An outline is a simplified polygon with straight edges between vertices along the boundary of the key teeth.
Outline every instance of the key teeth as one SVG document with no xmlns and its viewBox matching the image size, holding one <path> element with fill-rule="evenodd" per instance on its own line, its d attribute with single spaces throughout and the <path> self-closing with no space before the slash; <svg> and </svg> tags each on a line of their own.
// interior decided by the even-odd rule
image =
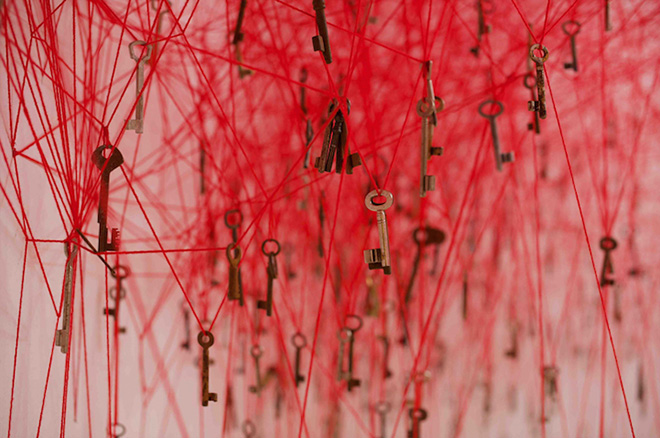
<svg viewBox="0 0 660 438">
<path fill-rule="evenodd" d="M 380 266 L 382 259 L 381 249 L 380 248 L 376 248 L 374 249 L 364 250 L 364 257 L 365 263 L 369 264 L 370 269 L 375 269 L 370 267 L 373 264 L 377 264 Z"/>
<path fill-rule="evenodd" d="M 217 397 L 217 393 L 209 393 L 209 397 L 208 397 L 210 401 L 217 402 L 218 398 Z"/>
<path fill-rule="evenodd" d="M 505 153 L 503 153 L 501 155 L 501 159 L 503 163 L 509 163 L 515 161 L 515 156 L 513 151 Z"/>
<path fill-rule="evenodd" d="M 435 189 L 436 177 L 433 175 L 425 175 L 424 178 L 424 190 L 427 191 L 434 191 Z"/>
<path fill-rule="evenodd" d="M 444 149 L 443 147 L 431 147 L 430 150 L 430 155 L 435 156 L 439 156 L 443 155 Z"/>
<path fill-rule="evenodd" d="M 317 35 L 313 37 L 312 38 L 313 47 L 314 51 L 318 51 L 325 52 L 325 45 L 323 39 L 320 35 Z"/>
</svg>

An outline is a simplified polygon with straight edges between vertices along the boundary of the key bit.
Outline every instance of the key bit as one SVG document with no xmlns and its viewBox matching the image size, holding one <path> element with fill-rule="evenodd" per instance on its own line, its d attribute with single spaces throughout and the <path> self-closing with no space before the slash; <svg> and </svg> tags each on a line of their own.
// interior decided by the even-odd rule
<svg viewBox="0 0 660 438">
<path fill-rule="evenodd" d="M 538 99 L 529 101 L 528 104 L 528 110 L 538 112 L 540 118 L 545 119 L 547 115 L 545 93 L 545 83 L 543 63 L 547 61 L 549 56 L 549 52 L 547 48 L 538 44 L 533 44 L 529 50 L 529 56 L 536 66 L 536 82 Z M 544 53 L 542 57 L 538 57 L 535 53 L 536 50 L 540 50 Z"/>
<path fill-rule="evenodd" d="M 217 394 L 209 392 L 209 350 L 214 342 L 214 335 L 210 332 L 201 331 L 198 335 L 198 343 L 203 348 L 201 373 L 202 393 L 202 406 L 208 406 L 209 401 L 217 402 Z"/>
<path fill-rule="evenodd" d="M 382 269 L 386 275 L 391 275 L 391 266 L 389 240 L 385 210 L 393 205 L 393 194 L 382 189 L 380 195 L 376 189 L 367 194 L 365 198 L 365 204 L 368 209 L 377 213 L 377 222 L 380 246 L 379 248 L 364 250 L 364 259 L 370 269 Z M 384 197 L 385 201 L 381 204 L 376 204 L 373 200 L 379 197 Z"/>
<path fill-rule="evenodd" d="M 116 227 L 111 229 L 111 242 L 107 241 L 108 234 L 107 225 L 110 173 L 122 165 L 124 161 L 123 157 L 118 148 L 108 145 L 101 145 L 92 153 L 92 160 L 101 173 L 100 193 L 98 214 L 99 232 L 99 237 L 98 252 L 114 251 L 118 250 L 119 244 L 119 231 Z M 104 150 L 111 150 L 110 155 L 106 158 L 104 155 Z"/>
<path fill-rule="evenodd" d="M 268 274 L 267 299 L 265 300 L 258 300 L 257 304 L 257 308 L 266 311 L 267 316 L 272 316 L 273 292 L 273 285 L 274 281 L 278 276 L 278 271 L 276 257 L 280 252 L 281 246 L 277 240 L 273 239 L 266 239 L 262 245 L 262 253 L 268 257 L 267 276 Z M 269 243 L 275 244 L 277 249 L 274 251 L 267 251 L 265 246 Z"/>
<path fill-rule="evenodd" d="M 126 130 L 133 130 L 138 134 L 143 134 L 144 96 L 142 95 L 142 91 L 144 84 L 144 64 L 151 58 L 153 47 L 152 45 L 140 40 L 136 40 L 129 44 L 129 50 L 131 58 L 137 63 L 136 82 L 136 93 L 137 101 L 135 109 L 135 119 L 129 120 L 126 126 Z M 134 52 L 134 47 L 137 45 L 148 47 L 146 55 L 140 58 Z"/>
<path fill-rule="evenodd" d="M 478 111 L 481 116 L 488 119 L 490 123 L 495 157 L 496 167 L 498 171 L 501 171 L 503 163 L 513 162 L 515 157 L 513 152 L 502 153 L 500 150 L 500 145 L 497 127 L 495 120 L 498 116 L 502 114 L 504 107 L 502 103 L 498 101 L 489 99 L 480 104 Z M 494 105 L 499 109 L 494 113 L 485 113 L 483 108 L 489 105 Z"/>
</svg>

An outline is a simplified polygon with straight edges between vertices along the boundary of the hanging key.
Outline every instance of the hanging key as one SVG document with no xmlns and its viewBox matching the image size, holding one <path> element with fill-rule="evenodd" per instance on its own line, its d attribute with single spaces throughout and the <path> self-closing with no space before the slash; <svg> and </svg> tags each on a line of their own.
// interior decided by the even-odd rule
<svg viewBox="0 0 660 438">
<path fill-rule="evenodd" d="M 135 119 L 129 120 L 126 126 L 126 130 L 133 130 L 138 134 L 143 134 L 144 96 L 142 95 L 142 91 L 144 84 L 144 65 L 151 57 L 153 46 L 141 40 L 137 40 L 129 43 L 129 50 L 131 58 L 137 63 L 136 82 L 136 89 L 137 103 L 135 109 Z M 138 45 L 147 47 L 147 54 L 141 58 L 134 53 L 134 47 Z"/>
<path fill-rule="evenodd" d="M 420 197 L 425 197 L 428 191 L 435 191 L 435 176 L 427 175 L 428 162 L 432 156 L 440 156 L 443 152 L 443 147 L 432 147 L 433 135 L 433 131 L 437 124 L 437 111 L 441 111 L 444 107 L 444 101 L 440 98 L 434 95 L 434 91 L 431 76 L 432 61 L 428 61 L 423 64 L 426 70 L 426 79 L 427 87 L 426 96 L 418 101 L 416 109 L 417 113 L 422 119 L 421 150 L 420 194 Z"/>
<path fill-rule="evenodd" d="M 390 378 L 393 375 L 388 366 L 389 362 L 389 355 L 390 343 L 388 337 L 381 335 L 377 337 L 383 344 L 383 378 L 386 379 Z"/>
<path fill-rule="evenodd" d="M 98 216 L 99 230 L 99 236 L 98 253 L 109 251 L 117 251 L 119 244 L 119 231 L 116 227 L 111 229 L 111 242 L 106 241 L 108 232 L 107 225 L 108 205 L 109 189 L 110 173 L 122 165 L 124 161 L 123 157 L 118 148 L 107 145 L 102 145 L 97 148 L 92 155 L 92 159 L 97 168 L 101 171 L 100 192 Z M 111 151 L 109 157 L 104 157 L 104 151 L 107 149 Z"/>
<path fill-rule="evenodd" d="M 274 280 L 278 278 L 278 271 L 276 257 L 280 252 L 281 248 L 280 243 L 274 239 L 266 239 L 262 245 L 262 253 L 268 257 L 267 276 L 268 274 L 267 299 L 265 300 L 259 300 L 257 303 L 257 308 L 265 310 L 268 317 L 272 316 L 273 286 Z M 266 245 L 271 242 L 275 244 L 277 248 L 276 251 L 266 251 Z"/>
<path fill-rule="evenodd" d="M 313 0 L 313 7 L 316 17 L 316 23 L 318 30 L 318 34 L 312 38 L 313 47 L 314 51 L 322 51 L 326 65 L 332 63 L 332 56 L 330 46 L 327 23 L 325 13 L 325 0 Z"/>
<path fill-rule="evenodd" d="M 421 422 L 427 419 L 428 415 L 425 409 L 419 408 L 412 408 L 408 410 L 411 424 L 410 428 L 408 432 L 408 438 L 421 438 Z"/>
<path fill-rule="evenodd" d="M 405 299 L 405 303 L 408 304 L 412 299 L 412 292 L 414 283 L 420 262 L 423 249 L 424 248 L 431 245 L 438 246 L 444 242 L 445 238 L 445 233 L 441 230 L 431 227 L 422 228 L 418 227 L 413 232 L 413 239 L 417 245 L 417 249 L 412 269 L 411 275 L 406 292 Z"/>
<path fill-rule="evenodd" d="M 379 415 L 380 419 L 379 424 L 380 422 L 380 431 L 379 438 L 386 438 L 386 420 L 387 414 L 391 409 L 391 403 L 384 401 L 382 401 L 375 405 L 375 412 Z"/>
<path fill-rule="evenodd" d="M 198 335 L 198 342 L 203 349 L 202 360 L 201 380 L 202 386 L 202 406 L 208 406 L 209 401 L 217 402 L 217 394 L 209 392 L 209 348 L 214 344 L 214 335 L 210 332 L 201 331 Z"/>
<path fill-rule="evenodd" d="M 259 396 L 261 395 L 261 391 L 264 386 L 261 376 L 259 360 L 263 353 L 263 349 L 258 345 L 255 345 L 251 348 L 250 352 L 255 362 L 256 384 L 249 387 L 249 392 L 255 393 Z"/>
<path fill-rule="evenodd" d="M 108 294 L 115 304 L 115 308 L 104 308 L 104 315 L 111 316 L 118 322 L 120 301 L 126 297 L 126 291 L 122 284 L 122 280 L 130 275 L 130 271 L 127 266 L 118 265 L 111 271 L 111 275 L 117 280 L 117 286 L 113 286 L 109 288 Z M 125 333 L 125 327 L 119 327 L 118 329 L 119 333 Z M 119 294 L 117 294 L 117 289 L 119 289 Z"/>
<path fill-rule="evenodd" d="M 572 63 L 564 63 L 564 69 L 573 69 L 576 73 L 578 70 L 577 57 L 576 40 L 576 36 L 579 32 L 581 26 L 579 22 L 571 20 L 563 23 L 562 28 L 565 34 L 569 36 L 570 40 L 572 59 Z"/>
<path fill-rule="evenodd" d="M 544 46 L 540 46 L 539 44 L 533 44 L 529 50 L 529 57 L 536 65 L 536 77 L 537 93 L 538 99 L 528 101 L 528 110 L 537 112 L 541 119 L 545 119 L 547 115 L 546 109 L 545 88 L 545 82 L 543 64 L 548 59 L 549 53 L 548 49 Z M 543 53 L 543 57 L 536 56 L 535 51 L 540 49 Z"/>
<path fill-rule="evenodd" d="M 188 309 L 185 305 L 185 300 L 182 304 L 182 307 L 184 320 L 185 340 L 181 344 L 181 348 L 186 350 L 190 350 L 191 341 L 190 324 L 190 313 Z"/>
<path fill-rule="evenodd" d="M 349 393 L 354 387 L 360 386 L 361 382 L 359 379 L 355 379 L 353 375 L 354 371 L 354 349 L 355 333 L 361 329 L 363 322 L 359 316 L 355 315 L 348 315 L 345 320 L 351 323 L 344 326 L 339 332 L 338 337 L 340 342 L 338 364 L 338 380 L 343 380 L 347 381 L 348 389 Z M 348 344 L 348 362 L 346 370 L 344 367 L 345 345 Z"/>
<path fill-rule="evenodd" d="M 602 267 L 600 277 L 600 286 L 603 287 L 607 286 L 611 286 L 615 284 L 615 280 L 608 276 L 613 275 L 614 271 L 610 252 L 617 248 L 618 244 L 616 240 L 611 237 L 607 236 L 600 239 L 600 247 L 605 253 Z"/>
<path fill-rule="evenodd" d="M 478 26 L 477 38 L 478 42 L 476 46 L 470 49 L 470 52 L 477 56 L 479 55 L 482 38 L 485 33 L 490 33 L 492 29 L 491 25 L 485 25 L 485 14 L 489 14 L 493 12 L 494 6 L 491 0 L 477 0 Z M 485 4 L 489 5 L 487 9 L 483 8 Z"/>
<path fill-rule="evenodd" d="M 300 371 L 301 363 L 301 354 L 302 350 L 307 344 L 306 338 L 303 334 L 298 332 L 292 336 L 291 341 L 296 349 L 295 362 L 295 384 L 297 388 L 301 382 L 302 384 L 305 380 L 305 376 L 302 375 Z"/>
<path fill-rule="evenodd" d="M 347 139 L 348 133 L 345 118 L 341 109 L 338 109 L 333 119 L 328 123 L 324 132 L 324 139 L 322 147 L 321 155 L 315 159 L 314 167 L 318 169 L 319 173 L 328 172 L 332 171 L 333 160 L 335 163 L 335 173 L 341 173 L 343 169 L 344 159 L 344 155 L 347 155 L 346 166 L 346 174 L 353 174 L 353 168 L 362 164 L 359 154 L 355 153 L 351 154 L 347 144 Z M 329 116 L 333 112 L 337 104 L 335 99 L 329 106 L 328 112 Z M 346 102 L 347 110 L 347 114 L 350 114 L 350 102 L 347 98 Z"/>
<path fill-rule="evenodd" d="M 229 275 L 228 298 L 230 300 L 239 300 L 240 305 L 243 306 L 244 302 L 242 292 L 240 285 L 240 270 L 239 266 L 242 256 L 242 250 L 237 244 L 233 243 L 226 248 L 226 254 L 229 264 Z"/>
<path fill-rule="evenodd" d="M 364 259 L 370 270 L 378 269 L 382 269 L 386 275 L 391 275 L 391 266 L 388 231 L 387 226 L 387 221 L 385 211 L 393 205 L 393 194 L 383 189 L 379 195 L 377 190 L 373 190 L 366 195 L 365 200 L 365 204 L 368 209 L 377 213 L 377 223 L 380 247 L 374 249 L 364 250 Z M 386 198 L 382 204 L 376 204 L 373 199 L 380 198 Z"/>
<path fill-rule="evenodd" d="M 524 76 L 523 81 L 524 86 L 530 90 L 531 96 L 532 101 L 536 100 L 536 95 L 535 91 L 536 87 L 536 78 L 534 72 L 530 72 Z M 532 123 L 528 123 L 528 130 L 535 130 L 536 134 L 540 134 L 540 121 L 539 117 L 538 112 L 534 112 L 534 119 Z"/>
<path fill-rule="evenodd" d="M 78 245 L 65 244 L 67 258 L 64 277 L 64 291 L 63 289 L 64 299 L 61 315 L 62 321 L 62 329 L 56 331 L 55 344 L 61 348 L 61 352 L 67 354 L 68 352 L 71 325 L 73 290 L 74 263 L 78 250 Z"/>
<path fill-rule="evenodd" d="M 480 104 L 478 111 L 481 116 L 488 119 L 490 123 L 495 157 L 496 167 L 498 171 L 502 171 L 502 167 L 503 163 L 513 162 L 515 158 L 513 152 L 500 153 L 500 146 L 499 137 L 495 120 L 498 116 L 502 114 L 504 108 L 502 103 L 498 101 L 489 99 Z M 499 109 L 493 114 L 483 112 L 483 108 L 488 105 L 496 105 Z"/>
</svg>

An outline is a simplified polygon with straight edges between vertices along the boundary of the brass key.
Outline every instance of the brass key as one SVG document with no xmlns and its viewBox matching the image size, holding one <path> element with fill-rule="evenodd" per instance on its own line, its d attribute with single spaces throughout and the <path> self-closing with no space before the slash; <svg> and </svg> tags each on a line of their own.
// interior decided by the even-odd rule
<svg viewBox="0 0 660 438">
<path fill-rule="evenodd" d="M 489 99 L 480 104 L 478 111 L 481 116 L 489 120 L 491 129 L 493 145 L 495 155 L 496 169 L 501 172 L 503 163 L 513 162 L 515 157 L 513 152 L 501 153 L 499 138 L 497 127 L 495 120 L 498 116 L 502 114 L 504 108 L 501 102 Z M 494 105 L 498 107 L 498 111 L 492 114 L 483 112 L 483 110 L 486 105 Z"/>
</svg>

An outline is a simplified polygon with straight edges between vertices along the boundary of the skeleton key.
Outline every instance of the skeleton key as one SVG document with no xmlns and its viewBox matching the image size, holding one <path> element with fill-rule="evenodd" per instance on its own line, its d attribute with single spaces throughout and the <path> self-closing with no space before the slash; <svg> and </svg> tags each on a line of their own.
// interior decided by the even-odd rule
<svg viewBox="0 0 660 438">
<path fill-rule="evenodd" d="M 106 241 L 108 232 L 107 225 L 108 204 L 110 173 L 115 169 L 122 165 L 124 161 L 123 157 L 118 148 L 108 145 L 102 145 L 97 148 L 92 155 L 92 159 L 97 168 L 101 171 L 100 194 L 98 215 L 99 231 L 99 237 L 98 252 L 117 251 L 119 244 L 119 231 L 116 227 L 111 229 L 111 242 Z M 105 158 L 103 154 L 106 149 L 111 149 L 110 157 Z"/>
<path fill-rule="evenodd" d="M 377 213 L 377 221 L 380 247 L 374 249 L 364 250 L 364 259 L 370 269 L 382 269 L 386 275 L 391 275 L 391 265 L 389 244 L 389 240 L 385 210 L 393 205 L 393 194 L 385 190 L 381 190 L 380 196 L 377 190 L 373 190 L 366 195 L 365 200 L 365 204 L 368 209 Z M 378 197 L 384 197 L 385 201 L 381 204 L 374 203 L 374 199 Z"/>
<path fill-rule="evenodd" d="M 295 364 L 295 384 L 297 388 L 300 383 L 303 383 L 305 380 L 305 376 L 301 375 L 300 371 L 301 361 L 301 351 L 307 344 L 306 338 L 303 334 L 298 332 L 292 336 L 291 341 L 296 349 Z"/>
<path fill-rule="evenodd" d="M 570 41 L 572 57 L 572 63 L 564 63 L 564 69 L 572 69 L 576 72 L 578 71 L 577 56 L 576 41 L 576 36 L 579 32 L 581 26 L 579 22 L 571 20 L 563 23 L 562 26 L 564 33 L 570 37 Z"/>
<path fill-rule="evenodd" d="M 408 433 L 408 438 L 421 438 L 421 428 L 420 423 L 427 419 L 428 415 L 425 409 L 419 408 L 410 408 L 409 411 L 409 415 L 411 422 L 411 427 Z"/>
<path fill-rule="evenodd" d="M 480 55 L 479 54 L 481 41 L 483 34 L 490 33 L 492 29 L 491 25 L 485 25 L 485 14 L 490 14 L 493 10 L 493 5 L 491 0 L 477 0 L 478 24 L 478 30 L 477 35 L 478 45 L 469 50 L 476 56 Z M 489 9 L 487 10 L 484 9 L 484 4 L 489 4 Z"/>
<path fill-rule="evenodd" d="M 201 331 L 198 335 L 198 342 L 203 349 L 201 378 L 202 388 L 202 406 L 208 406 L 208 402 L 211 401 L 217 402 L 217 394 L 209 392 L 209 348 L 214 344 L 214 335 L 210 332 Z"/>
<path fill-rule="evenodd" d="M 375 412 L 379 415 L 380 419 L 380 431 L 379 438 L 386 438 L 386 417 L 387 413 L 391 410 L 391 403 L 384 401 L 382 401 L 375 405 Z"/>
<path fill-rule="evenodd" d="M 316 22 L 319 34 L 312 38 L 313 47 L 314 51 L 322 51 L 326 65 L 332 63 L 332 57 L 328 33 L 328 28 L 325 13 L 325 0 L 313 0 L 313 9 L 315 10 L 316 18 Z"/>
<path fill-rule="evenodd" d="M 267 300 L 259 300 L 257 303 L 257 308 L 265 310 L 268 317 L 272 316 L 273 287 L 273 282 L 278 276 L 278 271 L 276 257 L 280 252 L 281 248 L 280 243 L 274 239 L 266 239 L 262 245 L 262 251 L 264 255 L 268 256 L 268 265 L 267 269 L 268 279 Z M 277 251 L 266 251 L 266 245 L 271 242 L 277 246 Z"/>
<path fill-rule="evenodd" d="M 242 249 L 235 243 L 231 243 L 226 250 L 226 254 L 229 264 L 229 275 L 228 298 L 230 300 L 239 300 L 240 306 L 244 305 L 242 291 L 240 285 L 240 270 L 239 266 L 242 256 Z M 232 256 L 232 249 L 234 250 Z"/>
<path fill-rule="evenodd" d="M 392 373 L 389 369 L 388 365 L 389 361 L 389 351 L 390 345 L 389 340 L 385 335 L 381 335 L 377 337 L 383 344 L 383 378 L 386 379 L 392 377 Z"/>
<path fill-rule="evenodd" d="M 413 232 L 413 238 L 417 246 L 417 250 L 413 264 L 413 266 L 405 297 L 405 303 L 408 304 L 412 298 L 412 291 L 422 254 L 422 248 L 431 245 L 439 245 L 443 243 L 445 239 L 445 233 L 441 230 L 432 227 L 422 228 L 418 227 Z"/>
<path fill-rule="evenodd" d="M 528 101 L 528 110 L 538 112 L 540 118 L 545 119 L 547 115 L 546 109 L 545 88 L 545 82 L 543 64 L 548 59 L 549 53 L 547 48 L 538 44 L 533 44 L 529 50 L 529 57 L 536 65 L 536 82 L 538 99 Z M 540 50 L 544 53 L 542 58 L 535 55 L 535 50 Z"/>
<path fill-rule="evenodd" d="M 234 31 L 234 34 L 232 42 L 233 45 L 237 45 L 244 39 L 244 35 L 241 31 L 242 26 L 245 14 L 247 4 L 247 0 L 241 0 L 240 6 L 239 13 Z"/>
<path fill-rule="evenodd" d="M 502 164 L 505 163 L 513 162 L 515 158 L 513 152 L 501 153 L 498 133 L 495 119 L 502 113 L 504 108 L 502 103 L 498 101 L 489 99 L 480 104 L 478 111 L 481 116 L 488 119 L 490 123 L 494 149 L 496 166 L 498 171 L 502 171 Z M 494 105 L 499 108 L 497 112 L 493 114 L 488 114 L 483 111 L 483 108 L 487 105 Z"/>
<path fill-rule="evenodd" d="M 56 331 L 55 344 L 61 348 L 61 352 L 67 354 L 68 352 L 70 332 L 70 322 L 72 310 L 73 279 L 74 271 L 74 261 L 78 250 L 78 246 L 74 245 L 66 245 L 67 261 L 65 266 L 64 287 L 64 301 L 61 315 L 62 317 L 62 329 Z"/>
<path fill-rule="evenodd" d="M 600 278 L 600 286 L 603 287 L 607 286 L 611 286 L 615 284 L 615 280 L 607 276 L 614 273 L 614 271 L 610 253 L 612 251 L 616 248 L 618 244 L 616 240 L 611 237 L 607 236 L 600 239 L 600 248 L 605 251 L 605 256 L 603 262 Z"/>
<path fill-rule="evenodd" d="M 190 314 L 188 310 L 185 306 L 185 302 L 183 302 L 182 307 L 184 319 L 185 339 L 181 344 L 181 348 L 182 348 L 186 350 L 190 350 L 190 325 L 189 327 Z"/>
<path fill-rule="evenodd" d="M 135 110 L 135 119 L 129 120 L 126 126 L 126 130 L 133 130 L 138 134 L 143 134 L 144 97 L 141 93 L 144 85 L 144 65 L 151 57 L 153 46 L 141 40 L 137 40 L 129 43 L 129 50 L 131 58 L 137 63 L 136 82 L 136 95 L 138 99 Z M 134 54 L 134 45 L 147 46 L 147 52 L 145 56 L 140 58 Z"/>
<path fill-rule="evenodd" d="M 353 378 L 354 356 L 354 345 L 355 333 L 360 330 L 363 324 L 362 319 L 356 315 L 348 315 L 346 319 L 349 321 L 353 321 L 356 323 L 351 325 L 346 324 L 340 331 L 338 336 L 340 341 L 339 360 L 339 367 L 338 380 L 346 380 L 348 385 L 348 391 L 350 392 L 353 387 L 360 386 L 361 380 Z M 347 370 L 344 370 L 343 364 L 345 345 L 348 342 L 348 365 Z"/>
<path fill-rule="evenodd" d="M 261 391 L 265 384 L 262 381 L 260 369 L 259 360 L 263 353 L 263 349 L 258 345 L 255 345 L 251 348 L 250 353 L 254 359 L 255 363 L 256 385 L 252 385 L 248 388 L 250 392 L 255 393 L 259 396 L 261 395 Z"/>
<path fill-rule="evenodd" d="M 536 78 L 534 73 L 530 72 L 524 76 L 523 81 L 524 86 L 530 90 L 532 100 L 536 100 L 536 95 L 534 90 L 536 87 Z M 540 122 L 538 112 L 534 112 L 534 120 L 532 123 L 528 123 L 528 130 L 535 130 L 536 134 L 540 134 Z"/>
<path fill-rule="evenodd" d="M 432 61 L 427 61 L 425 65 L 427 76 L 427 96 L 418 101 L 416 109 L 417 113 L 422 119 L 421 152 L 420 197 L 425 197 L 427 191 L 435 191 L 435 176 L 427 175 L 428 161 L 435 155 L 442 155 L 443 151 L 443 147 L 433 147 L 432 143 L 434 126 L 437 126 L 437 111 L 441 111 L 444 107 L 444 101 L 440 98 L 434 95 L 433 84 L 431 78 Z"/>
</svg>

